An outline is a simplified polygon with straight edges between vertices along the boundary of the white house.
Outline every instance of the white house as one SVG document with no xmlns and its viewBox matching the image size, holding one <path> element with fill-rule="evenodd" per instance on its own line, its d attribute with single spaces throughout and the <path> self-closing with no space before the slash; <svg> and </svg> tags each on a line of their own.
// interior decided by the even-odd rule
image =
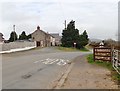
<svg viewBox="0 0 120 91">
<path fill-rule="evenodd" d="M 50 36 L 51 34 L 54 38 L 55 44 L 55 46 L 59 46 L 61 43 L 61 36 L 59 36 L 59 33 L 51 33 Z"/>
</svg>

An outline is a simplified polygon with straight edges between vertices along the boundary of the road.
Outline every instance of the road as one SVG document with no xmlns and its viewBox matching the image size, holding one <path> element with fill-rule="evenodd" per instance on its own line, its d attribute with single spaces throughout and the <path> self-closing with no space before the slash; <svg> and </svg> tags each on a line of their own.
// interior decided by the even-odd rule
<svg viewBox="0 0 120 91">
<path fill-rule="evenodd" d="M 2 57 L 2 85 L 3 89 L 43 89 L 47 88 L 49 89 L 54 87 L 56 81 L 59 80 L 62 75 L 66 70 L 70 64 L 68 63 L 75 60 L 74 59 L 78 56 L 90 53 L 88 52 L 64 52 L 56 49 L 56 47 L 48 47 L 46 48 L 39 49 L 41 48 L 39 48 L 32 50 L 20 52 L 18 52 L 7 54 L 3 54 Z"/>
</svg>

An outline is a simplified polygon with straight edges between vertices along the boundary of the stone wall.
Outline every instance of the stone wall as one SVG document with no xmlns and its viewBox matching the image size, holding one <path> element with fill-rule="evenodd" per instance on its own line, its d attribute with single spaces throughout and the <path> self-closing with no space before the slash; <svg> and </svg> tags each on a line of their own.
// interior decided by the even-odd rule
<svg viewBox="0 0 120 91">
<path fill-rule="evenodd" d="M 6 51 L 12 49 L 22 48 L 29 47 L 36 46 L 36 43 L 34 42 L 29 42 L 25 41 L 23 42 L 13 42 L 0 44 L 1 50 L 0 51 Z"/>
</svg>

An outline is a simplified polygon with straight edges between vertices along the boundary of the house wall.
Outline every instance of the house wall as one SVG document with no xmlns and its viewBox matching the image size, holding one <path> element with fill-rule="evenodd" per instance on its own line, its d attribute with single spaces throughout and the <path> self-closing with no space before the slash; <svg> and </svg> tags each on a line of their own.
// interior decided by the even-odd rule
<svg viewBox="0 0 120 91">
<path fill-rule="evenodd" d="M 33 33 L 32 36 L 33 41 L 34 41 L 38 42 L 36 41 L 40 42 L 40 44 L 42 47 L 45 46 L 45 34 L 43 32 L 39 31 L 40 32 L 37 31 Z"/>
<path fill-rule="evenodd" d="M 0 42 L 4 41 L 3 40 L 1 36 L 0 37 Z"/>
<path fill-rule="evenodd" d="M 33 41 L 40 42 L 40 46 L 42 47 L 51 46 L 50 39 L 50 35 L 41 31 L 42 30 L 39 30 L 35 31 L 32 35 L 32 37 Z"/>
<path fill-rule="evenodd" d="M 55 38 L 51 37 L 50 38 L 51 46 L 55 46 Z"/>
<path fill-rule="evenodd" d="M 46 34 L 46 46 L 51 46 L 51 40 L 49 39 L 51 39 L 49 34 Z"/>
<path fill-rule="evenodd" d="M 61 38 L 58 33 L 52 33 L 54 34 L 50 34 L 55 38 L 55 45 L 58 46 L 61 44 Z"/>
<path fill-rule="evenodd" d="M 0 33 L 0 43 L 2 43 L 4 41 L 2 33 Z"/>
</svg>

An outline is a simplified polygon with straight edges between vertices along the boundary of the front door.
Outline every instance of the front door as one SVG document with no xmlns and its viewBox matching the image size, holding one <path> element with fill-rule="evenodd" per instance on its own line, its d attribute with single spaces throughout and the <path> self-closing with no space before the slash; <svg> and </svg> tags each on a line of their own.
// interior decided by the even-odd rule
<svg viewBox="0 0 120 91">
<path fill-rule="evenodd" d="M 40 45 L 40 41 L 36 41 L 37 47 L 41 46 Z"/>
</svg>

